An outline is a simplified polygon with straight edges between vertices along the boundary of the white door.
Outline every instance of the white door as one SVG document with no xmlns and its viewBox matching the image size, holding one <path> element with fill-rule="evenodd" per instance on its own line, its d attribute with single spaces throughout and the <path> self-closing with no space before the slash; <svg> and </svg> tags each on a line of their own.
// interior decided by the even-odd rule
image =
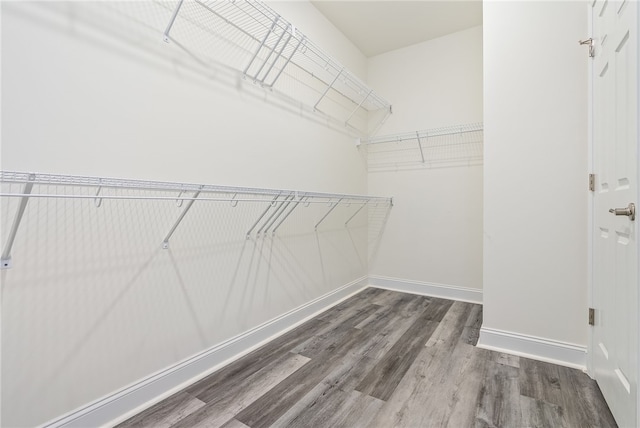
<svg viewBox="0 0 640 428">
<path fill-rule="evenodd" d="M 638 218 L 633 221 L 630 216 L 611 213 L 610 209 L 627 208 L 630 203 L 638 204 L 638 21 L 638 0 L 615 1 L 609 0 L 597 0 L 592 4 L 593 32 L 595 55 L 593 63 L 593 156 L 595 179 L 595 189 L 593 203 L 593 305 L 595 309 L 595 322 L 591 344 L 592 372 L 616 420 L 621 427 L 637 427 L 638 332 Z"/>
</svg>

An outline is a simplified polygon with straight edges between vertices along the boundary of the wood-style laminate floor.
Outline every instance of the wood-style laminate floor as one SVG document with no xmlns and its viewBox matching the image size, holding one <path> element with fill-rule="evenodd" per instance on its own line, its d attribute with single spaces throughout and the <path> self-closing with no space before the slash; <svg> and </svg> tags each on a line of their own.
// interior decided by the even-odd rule
<svg viewBox="0 0 640 428">
<path fill-rule="evenodd" d="M 482 306 L 472 304 L 369 288 L 191 386 L 124 422 L 118 427 L 223 427 L 227 428 L 306 427 L 615 427 L 615 422 L 595 382 L 578 370 L 475 348 L 482 319 Z"/>
</svg>

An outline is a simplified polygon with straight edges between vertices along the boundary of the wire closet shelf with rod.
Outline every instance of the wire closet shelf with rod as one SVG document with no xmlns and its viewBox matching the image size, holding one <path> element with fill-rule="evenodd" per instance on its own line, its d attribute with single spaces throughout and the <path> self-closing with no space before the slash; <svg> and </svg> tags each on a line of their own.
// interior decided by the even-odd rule
<svg viewBox="0 0 640 428">
<path fill-rule="evenodd" d="M 178 46 L 205 67 L 222 64 L 235 70 L 245 79 L 269 91 L 276 91 L 285 97 L 335 125 L 361 136 L 372 135 L 391 113 L 391 104 L 340 63 L 317 46 L 294 25 L 263 2 L 251 0 L 216 1 L 210 0 L 178 0 L 164 33 L 164 41 Z"/>
<path fill-rule="evenodd" d="M 92 208 L 98 209 L 114 201 L 123 203 L 128 201 L 155 205 L 154 210 L 167 210 L 167 206 L 173 209 L 165 212 L 166 220 L 156 243 L 165 249 L 169 248 L 170 242 L 196 202 L 200 204 L 221 204 L 233 210 L 243 204 L 249 204 L 254 207 L 249 217 L 243 217 L 246 222 L 242 239 L 258 239 L 276 235 L 296 211 L 312 206 L 316 207 L 310 227 L 316 232 L 330 217 L 337 217 L 338 207 L 342 208 L 340 222 L 346 228 L 367 207 L 391 208 L 393 202 L 392 198 L 375 196 L 280 189 L 272 189 L 185 183 L 35 173 L 0 171 L 0 179 L 3 216 L 3 243 L 0 270 L 13 267 L 12 251 L 30 201 L 34 199 L 56 201 L 61 200 L 82 203 L 82 209 Z M 52 209 L 53 216 L 58 214 Z"/>
<path fill-rule="evenodd" d="M 478 123 L 467 124 L 435 128 L 417 131 L 411 131 L 372 137 L 361 141 L 366 149 L 368 172 L 379 172 L 399 170 L 479 165 L 483 164 L 483 123 Z"/>
</svg>

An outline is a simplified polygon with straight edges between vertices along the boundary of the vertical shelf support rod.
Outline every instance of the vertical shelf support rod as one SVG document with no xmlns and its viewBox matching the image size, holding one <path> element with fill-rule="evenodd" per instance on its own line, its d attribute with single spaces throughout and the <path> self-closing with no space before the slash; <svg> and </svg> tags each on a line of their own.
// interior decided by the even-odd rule
<svg viewBox="0 0 640 428">
<path fill-rule="evenodd" d="M 8 269 L 12 267 L 11 251 L 19 227 L 29 199 L 29 195 L 31 194 L 35 178 L 35 174 L 30 174 L 27 182 L 24 187 L 23 194 L 20 201 L 8 238 L 1 256 L 0 269 Z"/>
<path fill-rule="evenodd" d="M 339 205 L 343 198 L 340 198 L 327 212 L 314 227 L 314 230 L 317 230 L 317 228 L 325 219 L 335 208 Z"/>
<path fill-rule="evenodd" d="M 318 100 L 313 107 L 315 111 L 318 105 L 335 83 L 343 72 L 344 68 L 342 68 L 332 81 L 327 87 L 320 98 Z"/>
<path fill-rule="evenodd" d="M 354 214 L 345 222 L 345 226 L 348 226 L 348 223 L 364 208 L 369 202 L 369 200 L 367 200 L 367 201 L 363 203 L 361 207 L 356 210 Z"/>
<path fill-rule="evenodd" d="M 174 11 L 169 23 L 163 34 L 163 38 L 164 42 L 168 43 L 170 39 L 169 34 L 174 23 L 176 19 L 184 0 L 180 0 Z"/>
<path fill-rule="evenodd" d="M 416 132 L 416 136 L 418 143 L 418 147 L 419 147 L 422 160 L 422 163 L 425 163 L 425 160 L 421 143 L 421 138 L 420 140 L 419 132 Z"/>
<path fill-rule="evenodd" d="M 195 201 L 201 193 L 201 190 L 198 190 L 193 196 L 193 198 L 189 200 L 187 204 L 168 233 L 165 237 L 163 241 L 162 248 L 167 250 L 169 247 L 169 240 L 185 216 L 192 206 Z"/>
</svg>

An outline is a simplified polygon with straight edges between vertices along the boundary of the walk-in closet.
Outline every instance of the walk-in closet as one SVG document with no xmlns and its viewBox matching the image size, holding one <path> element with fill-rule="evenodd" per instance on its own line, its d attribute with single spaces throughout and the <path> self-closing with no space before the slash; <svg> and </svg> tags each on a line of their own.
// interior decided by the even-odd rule
<svg viewBox="0 0 640 428">
<path fill-rule="evenodd" d="M 0 1 L 0 214 L 0 425 L 4 427 L 295 427 L 638 426 L 638 245 L 634 205 L 638 203 L 638 4 L 634 1 L 368 1 L 153 0 L 93 1 Z"/>
</svg>

